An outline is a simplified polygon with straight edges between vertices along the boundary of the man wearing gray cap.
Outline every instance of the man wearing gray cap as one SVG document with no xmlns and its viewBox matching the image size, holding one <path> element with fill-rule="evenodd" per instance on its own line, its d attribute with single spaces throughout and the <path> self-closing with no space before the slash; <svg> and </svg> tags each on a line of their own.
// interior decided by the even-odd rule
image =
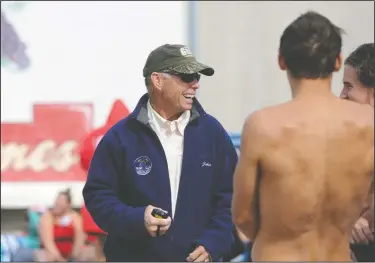
<svg viewBox="0 0 375 263">
<path fill-rule="evenodd" d="M 199 87 L 200 74 L 210 76 L 214 75 L 214 69 L 197 61 L 186 46 L 166 44 L 155 49 L 148 57 L 143 72 L 148 93 L 144 94 L 135 109 L 130 115 L 113 126 L 101 140 L 93 156 L 83 194 L 86 206 L 95 221 L 108 235 L 104 249 L 107 261 L 180 261 L 199 262 L 218 261 L 230 250 L 233 240 L 233 225 L 231 220 L 232 180 L 237 158 L 236 151 L 226 131 L 214 117 L 206 113 L 195 97 L 196 91 Z"/>
</svg>

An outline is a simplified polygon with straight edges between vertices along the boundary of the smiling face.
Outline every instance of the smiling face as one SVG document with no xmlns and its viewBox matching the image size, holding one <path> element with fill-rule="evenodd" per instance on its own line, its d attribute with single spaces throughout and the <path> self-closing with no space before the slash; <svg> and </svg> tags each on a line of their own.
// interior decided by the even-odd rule
<svg viewBox="0 0 375 263">
<path fill-rule="evenodd" d="M 350 100 L 358 103 L 365 104 L 369 104 L 374 106 L 374 89 L 366 86 L 358 79 L 358 75 L 354 67 L 350 66 L 351 65 L 346 65 L 344 69 L 343 84 L 343 88 L 340 95 L 341 98 Z"/>
<path fill-rule="evenodd" d="M 199 73 L 191 74 L 182 74 L 158 73 L 152 73 L 155 75 L 152 76 L 154 88 L 158 97 L 159 104 L 159 108 L 169 116 L 175 116 L 180 114 L 185 111 L 192 109 L 193 103 L 193 99 L 196 95 L 196 91 L 199 87 L 199 81 L 200 77 Z"/>
<path fill-rule="evenodd" d="M 375 77 L 375 50 L 374 43 L 367 43 L 363 44 L 353 51 L 348 57 L 345 62 L 343 81 L 344 86 L 341 92 L 340 97 L 346 99 L 359 103 L 364 104 L 368 104 L 374 107 L 374 99 Z"/>
<path fill-rule="evenodd" d="M 198 83 L 200 76 L 199 74 L 190 74 L 172 75 L 168 74 L 167 79 L 164 86 L 162 90 L 162 94 L 168 104 L 169 104 L 173 107 L 179 112 L 181 112 L 192 109 L 193 101 L 194 96 L 195 98 L 196 91 L 199 87 L 199 83 Z"/>
</svg>

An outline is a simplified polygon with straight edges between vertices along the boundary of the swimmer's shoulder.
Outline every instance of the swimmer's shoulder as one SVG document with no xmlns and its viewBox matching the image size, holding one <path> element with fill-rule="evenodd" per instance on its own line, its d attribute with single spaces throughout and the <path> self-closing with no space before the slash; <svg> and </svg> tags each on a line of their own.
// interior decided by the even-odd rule
<svg viewBox="0 0 375 263">
<path fill-rule="evenodd" d="M 252 138 L 256 137 L 260 142 L 262 138 L 266 140 L 271 137 L 273 137 L 273 134 L 279 130 L 279 122 L 282 117 L 282 113 L 276 109 L 280 106 L 270 106 L 253 112 L 246 117 L 243 129 L 243 134 L 246 135 L 251 136 Z"/>
<path fill-rule="evenodd" d="M 248 115 L 245 120 L 244 129 L 243 127 L 245 133 L 246 132 L 259 133 L 261 129 L 262 130 L 269 120 L 268 121 L 269 117 L 266 109 L 260 109 L 262 110 L 257 110 Z"/>
<path fill-rule="evenodd" d="M 251 140 L 254 140 L 255 136 L 257 138 L 263 134 L 264 126 L 264 122 L 267 121 L 265 117 L 264 116 L 263 110 L 257 110 L 249 114 L 245 119 L 245 121 L 242 130 L 242 140 L 246 142 L 248 138 L 251 138 Z M 258 139 L 257 142 L 259 142 Z"/>
<path fill-rule="evenodd" d="M 358 127 L 367 128 L 373 129 L 374 123 L 374 108 L 367 104 L 362 104 L 346 100 L 341 101 L 342 105 L 342 109 L 343 107 L 342 113 L 346 115 L 352 121 L 358 125 Z"/>
<path fill-rule="evenodd" d="M 367 141 L 371 144 L 373 150 L 374 144 L 374 108 L 369 105 L 358 105 L 358 116 L 360 116 L 358 122 L 358 126 L 360 130 L 359 132 L 360 136 L 360 139 Z"/>
<path fill-rule="evenodd" d="M 359 108 L 358 109 L 359 116 L 363 116 L 361 120 L 365 126 L 371 129 L 373 129 L 374 125 L 374 108 L 367 104 L 363 105 L 358 105 Z"/>
<path fill-rule="evenodd" d="M 276 105 L 272 106 L 269 106 L 256 111 L 255 111 L 248 116 L 246 120 L 246 124 L 248 122 L 252 124 L 257 124 L 255 125 L 259 128 L 257 129 L 263 129 L 262 132 L 266 132 L 266 130 L 269 130 L 273 125 L 277 124 L 279 120 L 287 116 L 284 115 L 289 113 L 289 107 L 290 109 L 289 103 L 285 103 Z"/>
<path fill-rule="evenodd" d="M 360 104 L 355 102 L 349 101 L 343 101 L 342 104 L 345 107 L 342 107 L 341 112 L 342 119 L 344 120 L 345 126 L 343 126 L 350 134 L 350 136 L 357 136 L 358 139 L 362 141 L 368 141 L 372 146 L 374 141 L 374 108 L 367 104 Z"/>
</svg>

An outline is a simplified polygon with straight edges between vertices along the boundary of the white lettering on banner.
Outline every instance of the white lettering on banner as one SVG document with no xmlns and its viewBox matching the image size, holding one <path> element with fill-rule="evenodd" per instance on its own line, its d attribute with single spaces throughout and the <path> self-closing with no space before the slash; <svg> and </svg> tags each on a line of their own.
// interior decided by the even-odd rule
<svg viewBox="0 0 375 263">
<path fill-rule="evenodd" d="M 77 141 L 71 140 L 66 141 L 59 145 L 58 145 L 52 140 L 45 140 L 41 142 L 33 149 L 27 144 L 19 144 L 14 142 L 10 142 L 5 144 L 1 143 L 1 172 L 4 172 L 9 169 L 19 172 L 26 169 L 30 169 L 35 172 L 41 172 L 51 168 L 58 172 L 67 172 L 73 165 L 77 164 L 79 160 L 79 156 L 74 153 L 78 145 Z"/>
</svg>

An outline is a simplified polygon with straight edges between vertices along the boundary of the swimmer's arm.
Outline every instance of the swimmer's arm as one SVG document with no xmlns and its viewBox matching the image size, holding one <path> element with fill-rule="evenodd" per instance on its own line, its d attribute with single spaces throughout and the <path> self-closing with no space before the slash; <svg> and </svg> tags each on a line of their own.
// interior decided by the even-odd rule
<svg viewBox="0 0 375 263">
<path fill-rule="evenodd" d="M 81 216 L 79 214 L 75 213 L 73 217 L 74 235 L 74 240 L 72 252 L 72 258 L 75 259 L 77 258 L 80 252 L 81 252 L 85 242 L 85 234 L 83 230 L 83 224 Z"/>
<path fill-rule="evenodd" d="M 258 136 L 257 119 L 256 113 L 253 113 L 246 121 L 243 128 L 239 161 L 236 168 L 234 176 L 234 191 L 232 203 L 232 208 L 233 220 L 237 228 L 248 238 L 252 241 L 254 240 L 258 229 L 258 215 L 256 211 L 257 205 L 257 200 L 256 196 L 257 190 L 258 173 L 259 151 L 260 137 Z"/>
<path fill-rule="evenodd" d="M 60 253 L 56 246 L 54 239 L 53 228 L 53 218 L 50 212 L 46 212 L 41 216 L 40 221 L 38 226 L 38 230 L 41 243 L 47 251 L 54 255 L 60 255 Z"/>
</svg>

